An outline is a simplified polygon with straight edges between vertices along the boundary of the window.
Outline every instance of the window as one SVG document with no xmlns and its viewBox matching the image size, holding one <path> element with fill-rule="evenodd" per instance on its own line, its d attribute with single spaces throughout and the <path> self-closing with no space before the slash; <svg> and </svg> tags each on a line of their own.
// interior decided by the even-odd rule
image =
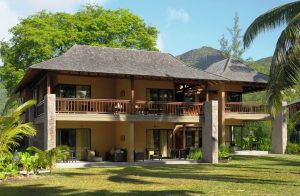
<svg viewBox="0 0 300 196">
<path fill-rule="evenodd" d="M 173 90 L 171 89 L 146 89 L 146 96 L 148 101 L 173 101 Z"/>
<path fill-rule="evenodd" d="M 227 102 L 242 102 L 242 93 L 238 92 L 227 92 Z"/>
<path fill-rule="evenodd" d="M 198 147 L 199 145 L 199 140 L 197 144 L 196 143 L 196 131 L 199 136 L 199 128 L 190 127 L 186 127 L 185 138 L 186 142 L 186 146 L 187 148 L 194 147 Z M 176 133 L 176 148 L 178 149 L 182 149 L 183 147 L 183 131 L 184 130 L 180 129 L 181 130 Z"/>
<path fill-rule="evenodd" d="M 91 96 L 91 90 L 90 86 L 84 85 L 77 85 L 59 84 L 61 85 L 57 85 L 55 89 L 57 98 L 58 97 L 67 98 L 90 98 Z"/>
<path fill-rule="evenodd" d="M 187 129 L 186 134 L 186 147 L 195 147 L 195 131 L 193 130 L 188 131 Z"/>
</svg>

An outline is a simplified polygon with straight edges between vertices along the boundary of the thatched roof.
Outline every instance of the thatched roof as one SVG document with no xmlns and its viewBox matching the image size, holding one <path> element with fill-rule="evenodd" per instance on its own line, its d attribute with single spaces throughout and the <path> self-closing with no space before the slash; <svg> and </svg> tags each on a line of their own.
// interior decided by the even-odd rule
<svg viewBox="0 0 300 196">
<path fill-rule="evenodd" d="M 210 73 L 213 73 L 219 76 L 226 78 L 231 81 L 252 82 L 263 83 L 267 83 L 269 78 L 267 75 L 258 72 L 246 65 L 239 61 L 232 58 L 228 58 L 215 63 L 214 63 L 209 66 L 204 68 L 200 66 L 200 70 L 201 69 Z"/>
<path fill-rule="evenodd" d="M 161 52 L 127 49 L 80 45 L 76 45 L 71 48 L 63 55 L 31 66 L 18 86 L 15 90 L 15 92 L 24 87 L 39 76 L 41 72 L 54 71 L 71 73 L 73 72 L 85 74 L 93 74 L 113 76 L 129 76 L 173 79 L 217 81 L 240 81 L 260 83 L 267 83 L 268 77 L 253 70 L 241 63 L 231 59 L 230 63 L 226 64 L 226 60 L 215 63 L 210 66 L 205 70 L 198 69 L 187 65 L 170 54 Z"/>
<path fill-rule="evenodd" d="M 129 49 L 125 49 L 102 47 L 79 45 L 75 45 L 63 55 L 59 57 L 33 65 L 30 69 L 52 70 L 61 71 L 73 71 L 110 74 L 117 74 L 139 76 L 164 77 L 170 78 L 185 79 L 220 80 L 227 80 L 227 79 L 186 65 L 181 61 L 177 59 L 173 56 L 167 53 Z"/>
</svg>

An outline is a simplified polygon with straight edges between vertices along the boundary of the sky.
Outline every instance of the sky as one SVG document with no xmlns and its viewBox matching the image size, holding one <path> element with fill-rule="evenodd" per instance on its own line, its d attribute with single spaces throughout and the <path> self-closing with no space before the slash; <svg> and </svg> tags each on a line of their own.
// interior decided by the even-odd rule
<svg viewBox="0 0 300 196">
<path fill-rule="evenodd" d="M 26 17 L 44 9 L 53 12 L 63 11 L 73 13 L 83 8 L 81 7 L 88 3 L 97 4 L 109 9 L 125 8 L 144 19 L 147 24 L 155 26 L 159 31 L 157 42 L 157 46 L 161 51 L 170 53 L 175 56 L 196 48 L 208 46 L 218 49 L 221 48 L 218 41 L 221 37 L 223 33 L 227 39 L 231 38 L 226 28 L 233 26 L 233 19 L 236 12 L 238 13 L 240 19 L 239 24 L 243 33 L 256 17 L 275 7 L 293 1 L 283 0 L 203 0 L 0 0 L 0 40 L 8 40 L 10 36 L 8 29 L 17 24 L 20 18 Z M 273 31 L 267 32 L 258 36 L 250 47 L 245 52 L 243 56 L 246 59 L 250 57 L 255 60 L 273 55 L 277 39 L 284 26 Z"/>
</svg>

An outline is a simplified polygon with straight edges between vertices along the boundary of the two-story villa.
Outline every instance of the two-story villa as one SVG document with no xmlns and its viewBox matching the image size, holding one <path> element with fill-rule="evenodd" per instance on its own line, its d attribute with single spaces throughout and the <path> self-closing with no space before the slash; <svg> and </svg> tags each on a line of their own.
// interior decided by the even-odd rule
<svg viewBox="0 0 300 196">
<path fill-rule="evenodd" d="M 147 153 L 147 149 L 155 149 L 164 157 L 178 156 L 179 151 L 188 147 L 202 147 L 204 151 L 204 156 L 211 156 L 207 160 L 211 162 L 216 162 L 215 158 L 218 143 L 229 145 L 232 141 L 232 126 L 243 125 L 243 120 L 263 120 L 271 118 L 264 105 L 242 103 L 242 94 L 266 89 L 268 77 L 231 58 L 218 62 L 203 70 L 198 69 L 188 66 L 168 53 L 136 50 L 75 45 L 63 55 L 31 66 L 15 91 L 23 100 L 36 99 L 38 104 L 25 114 L 25 120 L 34 122 L 38 131 L 37 136 L 29 139 L 29 144 L 45 149 L 51 148 L 61 144 L 65 144 L 76 150 L 78 158 L 82 158 L 86 149 L 93 149 L 102 156 L 114 149 L 126 149 L 128 154 L 128 161 L 134 161 L 134 150 Z"/>
</svg>

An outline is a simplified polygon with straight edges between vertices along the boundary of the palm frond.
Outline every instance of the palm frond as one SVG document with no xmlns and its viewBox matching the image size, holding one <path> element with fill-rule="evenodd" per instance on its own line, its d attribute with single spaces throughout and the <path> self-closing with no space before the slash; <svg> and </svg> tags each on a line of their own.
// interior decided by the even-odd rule
<svg viewBox="0 0 300 196">
<path fill-rule="evenodd" d="M 32 124 L 33 123 L 26 123 L 22 124 L 20 118 L 20 116 L 26 109 L 35 104 L 35 101 L 31 100 L 22 105 L 16 109 L 7 114 L 3 115 L 5 116 L 0 116 L 0 152 L 7 152 L 13 148 L 19 145 L 19 140 L 23 138 L 25 136 L 34 136 L 36 133 L 36 131 Z"/>
<path fill-rule="evenodd" d="M 269 84 L 267 89 L 269 98 L 268 97 L 268 102 L 271 107 L 272 114 L 274 115 L 278 112 L 284 97 L 285 97 L 284 90 L 292 87 L 299 82 L 300 62 L 298 58 L 300 54 L 300 44 L 299 40 L 300 26 L 300 13 L 295 16 L 281 34 L 277 42 L 271 65 L 270 73 Z"/>
<path fill-rule="evenodd" d="M 279 26 L 289 23 L 300 11 L 300 2 L 296 0 L 296 2 L 287 3 L 287 4 L 277 7 L 263 14 L 256 18 L 248 28 L 245 33 L 243 39 L 245 48 L 248 47 L 259 33 L 268 31 L 274 29 Z"/>
<path fill-rule="evenodd" d="M 299 43 L 300 23 L 300 13 L 298 13 L 289 23 L 287 27 L 283 30 L 277 42 L 275 51 L 273 56 L 272 63 L 273 65 L 290 64 L 292 63 L 294 65 L 291 70 L 293 72 L 298 72 L 300 69 L 299 63 L 298 60 L 297 52 L 299 52 L 300 45 Z M 295 62 L 298 62 L 298 64 L 295 64 Z M 297 80 L 297 77 L 293 79 Z"/>
</svg>

